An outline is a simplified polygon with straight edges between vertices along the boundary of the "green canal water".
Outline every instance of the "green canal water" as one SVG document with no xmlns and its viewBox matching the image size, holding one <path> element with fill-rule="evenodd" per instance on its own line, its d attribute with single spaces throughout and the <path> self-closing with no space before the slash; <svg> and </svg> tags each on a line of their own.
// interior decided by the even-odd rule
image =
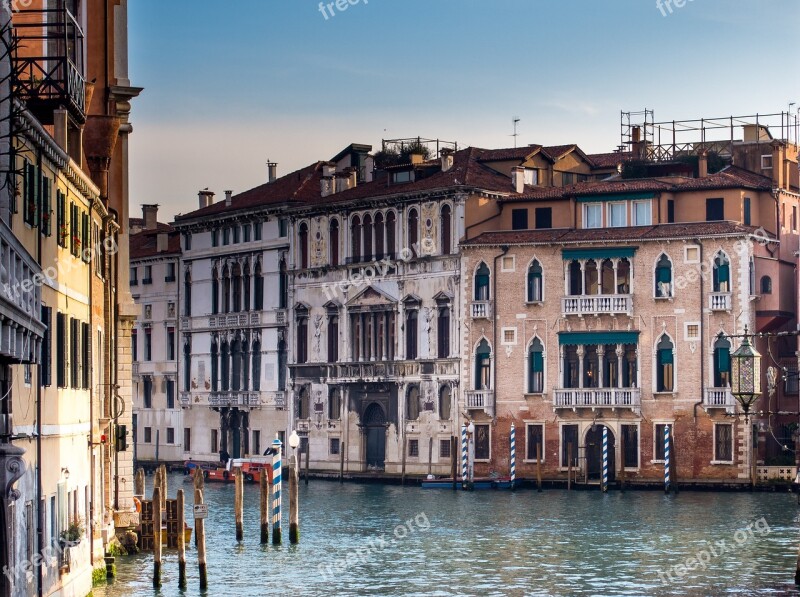
<svg viewBox="0 0 800 597">
<path fill-rule="evenodd" d="M 245 487 L 245 541 L 240 545 L 235 539 L 232 486 L 207 485 L 205 497 L 210 511 L 206 526 L 210 596 L 305 595 L 797 595 L 793 581 L 800 530 L 800 509 L 794 496 L 786 493 L 714 493 L 686 492 L 665 497 L 661 492 L 537 491 L 533 490 L 457 492 L 392 486 L 344 484 L 314 480 L 300 490 L 301 544 L 288 546 L 288 499 L 284 505 L 284 546 L 259 545 L 258 487 Z M 176 553 L 165 553 L 163 587 L 157 592 L 152 587 L 152 556 L 142 555 L 117 559 L 118 580 L 93 594 L 110 597 L 199 595 L 196 553 L 193 543 L 187 552 L 188 588 L 183 592 L 178 589 Z M 170 496 L 181 486 L 191 495 L 183 476 L 170 476 Z"/>
</svg>

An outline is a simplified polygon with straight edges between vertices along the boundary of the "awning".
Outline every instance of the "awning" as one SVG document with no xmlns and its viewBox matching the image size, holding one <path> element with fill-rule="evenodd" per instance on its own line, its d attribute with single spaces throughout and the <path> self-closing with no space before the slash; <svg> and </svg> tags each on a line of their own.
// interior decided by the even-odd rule
<svg viewBox="0 0 800 597">
<path fill-rule="evenodd" d="M 573 249 L 562 249 L 562 260 L 585 259 L 625 258 L 632 258 L 639 247 L 601 247 L 597 248 Z"/>
<path fill-rule="evenodd" d="M 621 193 L 611 194 L 578 196 L 576 199 L 577 203 L 594 202 L 602 202 L 617 201 L 632 200 L 655 199 L 655 192 L 649 191 L 645 192 Z"/>
<path fill-rule="evenodd" d="M 640 331 L 601 331 L 599 332 L 563 332 L 559 333 L 559 345 L 565 346 L 574 345 L 592 345 L 621 344 L 637 344 Z"/>
</svg>

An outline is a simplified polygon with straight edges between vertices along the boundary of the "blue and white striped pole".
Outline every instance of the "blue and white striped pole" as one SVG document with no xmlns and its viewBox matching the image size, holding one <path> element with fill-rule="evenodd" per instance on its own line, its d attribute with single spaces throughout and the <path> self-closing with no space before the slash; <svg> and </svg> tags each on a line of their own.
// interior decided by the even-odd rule
<svg viewBox="0 0 800 597">
<path fill-rule="evenodd" d="M 467 437 L 467 428 L 466 424 L 462 424 L 461 431 L 461 437 L 462 475 L 462 485 L 464 485 L 467 481 L 468 456 Z"/>
<path fill-rule="evenodd" d="M 665 424 L 664 429 L 664 473 L 665 493 L 668 493 L 670 488 L 670 450 L 671 446 L 670 437 L 670 426 Z"/>
<path fill-rule="evenodd" d="M 272 519 L 273 523 L 273 545 L 281 545 L 281 522 L 282 517 L 281 510 L 281 501 L 282 497 L 281 493 L 282 459 L 282 442 L 277 437 L 273 442 L 273 515 Z"/>
<path fill-rule="evenodd" d="M 514 423 L 512 422 L 511 426 L 510 435 L 510 475 L 511 487 L 513 491 L 515 485 L 516 471 L 516 432 Z"/>
<path fill-rule="evenodd" d="M 603 425 L 602 444 L 602 491 L 606 492 L 608 488 L 608 469 L 609 465 L 608 456 L 608 430 L 607 426 Z"/>
</svg>

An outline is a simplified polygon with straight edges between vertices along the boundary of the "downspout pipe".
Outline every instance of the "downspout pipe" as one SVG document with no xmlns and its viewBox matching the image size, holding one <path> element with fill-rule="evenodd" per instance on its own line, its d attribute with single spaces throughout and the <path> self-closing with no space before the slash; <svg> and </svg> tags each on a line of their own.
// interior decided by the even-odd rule
<svg viewBox="0 0 800 597">
<path fill-rule="evenodd" d="M 505 256 L 509 250 L 509 245 L 504 245 L 500 247 L 502 252 L 494 257 L 494 263 L 492 281 L 492 295 L 493 311 L 492 315 L 493 331 L 493 340 L 492 351 L 494 358 L 494 362 L 492 363 L 493 373 L 494 404 L 493 407 L 493 422 L 497 417 L 496 400 L 498 384 L 498 374 L 497 370 L 498 352 L 498 346 L 497 303 L 497 281 L 499 269 L 498 268 L 498 260 Z"/>
<path fill-rule="evenodd" d="M 45 512 L 42 506 L 44 496 L 42 484 L 42 407 L 42 377 L 43 371 L 40 352 L 36 393 L 36 457 L 37 517 L 38 521 L 37 530 L 37 553 L 42 554 L 45 547 L 44 527 L 45 523 Z M 43 566 L 36 566 L 37 574 L 37 597 L 43 597 Z M 41 267 L 42 259 L 42 238 L 41 231 L 37 229 L 37 262 Z M 39 151 L 38 160 L 39 170 L 41 173 L 42 158 Z M 51 318 L 51 335 L 52 339 L 52 316 Z"/>
</svg>

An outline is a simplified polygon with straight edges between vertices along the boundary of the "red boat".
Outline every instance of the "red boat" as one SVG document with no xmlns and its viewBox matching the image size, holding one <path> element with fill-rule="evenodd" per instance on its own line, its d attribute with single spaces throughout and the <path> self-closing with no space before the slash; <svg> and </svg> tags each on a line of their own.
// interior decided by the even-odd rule
<svg viewBox="0 0 800 597">
<path fill-rule="evenodd" d="M 217 482 L 230 483 L 234 482 L 235 472 L 235 468 L 241 468 L 243 475 L 245 481 L 251 483 L 260 483 L 261 475 L 266 471 L 268 482 L 272 483 L 272 458 L 266 456 L 228 460 L 226 466 L 209 469 L 205 468 L 197 468 L 193 470 L 194 474 L 201 471 L 206 481 L 213 482 Z"/>
</svg>

